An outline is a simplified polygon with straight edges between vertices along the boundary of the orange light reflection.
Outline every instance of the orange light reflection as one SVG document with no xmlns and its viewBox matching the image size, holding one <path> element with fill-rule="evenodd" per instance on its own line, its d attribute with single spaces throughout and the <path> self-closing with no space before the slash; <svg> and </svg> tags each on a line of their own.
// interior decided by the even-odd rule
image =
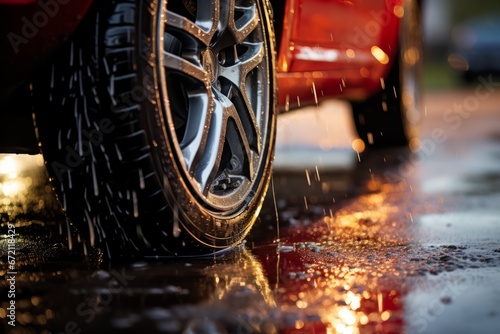
<svg viewBox="0 0 500 334">
<path fill-rule="evenodd" d="M 405 217 L 401 207 L 397 205 L 403 185 L 399 184 L 384 184 L 376 178 L 368 182 L 367 187 L 374 192 L 358 197 L 333 215 L 326 215 L 319 221 L 313 223 L 302 229 L 294 229 L 296 234 L 288 240 L 293 243 L 294 251 L 284 252 L 279 255 L 280 279 L 277 295 L 277 305 L 286 313 L 294 310 L 310 316 L 317 315 L 319 322 L 307 321 L 302 328 L 305 332 L 328 333 L 397 332 L 403 329 L 403 307 L 400 299 L 405 293 L 405 286 L 401 283 L 402 265 L 406 260 L 403 250 L 399 252 L 400 256 L 392 255 L 393 250 L 404 249 L 411 242 L 401 224 L 406 224 L 399 217 Z M 297 333 L 294 329 L 280 333 Z M 270 265 L 266 270 L 273 272 Z"/>
</svg>

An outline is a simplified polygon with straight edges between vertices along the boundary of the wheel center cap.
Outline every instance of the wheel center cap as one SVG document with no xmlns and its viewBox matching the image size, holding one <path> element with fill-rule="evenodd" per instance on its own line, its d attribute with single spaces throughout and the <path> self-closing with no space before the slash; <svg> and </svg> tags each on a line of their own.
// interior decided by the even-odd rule
<svg viewBox="0 0 500 334">
<path fill-rule="evenodd" d="M 207 73 L 209 79 L 211 83 L 214 83 L 216 79 L 217 75 L 217 64 L 218 64 L 216 56 L 210 48 L 208 48 L 204 51 L 203 51 L 201 56 L 202 60 L 202 65 L 204 69 Z"/>
</svg>

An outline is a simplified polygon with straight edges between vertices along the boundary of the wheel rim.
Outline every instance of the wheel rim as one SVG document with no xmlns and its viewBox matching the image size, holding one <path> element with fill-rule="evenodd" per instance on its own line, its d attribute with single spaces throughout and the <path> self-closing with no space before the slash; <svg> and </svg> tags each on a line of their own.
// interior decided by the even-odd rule
<svg viewBox="0 0 500 334">
<path fill-rule="evenodd" d="M 163 114 L 169 125 L 166 134 L 177 162 L 179 175 L 199 203 L 208 210 L 228 215 L 246 205 L 260 180 L 262 164 L 266 161 L 269 117 L 269 66 L 263 28 L 257 6 L 254 1 L 233 0 L 225 1 L 192 1 L 184 0 L 161 5 L 164 15 L 158 27 L 159 44 L 157 58 L 161 67 L 159 78 Z"/>
</svg>

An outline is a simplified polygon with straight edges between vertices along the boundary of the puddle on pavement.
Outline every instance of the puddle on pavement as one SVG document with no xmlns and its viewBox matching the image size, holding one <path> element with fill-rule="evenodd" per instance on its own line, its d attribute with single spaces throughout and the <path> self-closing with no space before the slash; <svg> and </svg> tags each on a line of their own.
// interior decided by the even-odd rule
<svg viewBox="0 0 500 334">
<path fill-rule="evenodd" d="M 500 324 L 498 304 L 500 306 L 500 288 L 498 284 L 500 273 L 498 267 L 479 269 L 468 269 L 444 273 L 438 277 L 430 277 L 420 282 L 408 293 L 404 299 L 405 309 L 405 321 L 408 332 L 421 333 L 497 333 Z M 456 321 L 458 313 L 461 317 L 460 321 Z"/>
<path fill-rule="evenodd" d="M 496 211 L 490 209 L 489 211 L 482 210 L 479 212 L 475 210 L 428 214 L 424 214 L 419 217 L 416 222 L 419 227 L 419 232 L 418 237 L 421 244 L 444 244 L 457 243 L 463 245 L 467 245 L 471 243 L 477 243 L 493 245 L 500 240 L 500 210 Z"/>
<path fill-rule="evenodd" d="M 266 204 L 257 225 L 244 246 L 220 258 L 205 260 L 171 260 L 120 265 L 103 262 L 100 254 L 91 249 L 83 250 L 76 237 L 70 250 L 64 218 L 55 208 L 57 204 L 43 181 L 27 180 L 25 174 L 10 178 L 2 176 L 2 222 L 16 222 L 19 251 L 16 286 L 17 326 L 14 333 L 105 332 L 224 333 L 324 333 L 419 332 L 425 324 L 425 331 L 439 332 L 459 309 L 470 307 L 490 289 L 492 293 L 499 293 L 492 282 L 499 278 L 500 251 L 495 211 L 463 213 L 456 207 L 492 207 L 485 199 L 467 200 L 468 205 L 447 202 L 437 195 L 419 192 L 418 182 L 386 180 L 387 172 L 399 166 L 383 165 L 377 169 L 367 158 L 357 169 L 342 174 L 311 170 L 308 179 L 307 173 L 275 175 L 276 197 L 280 223 L 280 241 L 272 240 L 277 237 L 274 203 Z M 485 332 L 500 320 L 500 315 L 491 297 L 487 305 L 470 313 L 487 322 Z M 18 178 L 25 184 L 14 195 L 4 184 Z M 0 318 L 5 319 L 7 282 L 3 279 Z M 7 249 L 4 236 L 0 241 L 1 250 Z M 6 262 L 3 256 L 1 272 L 6 274 Z M 382 157 L 385 163 L 391 157 Z M 413 314 L 423 315 L 414 319 Z"/>
</svg>

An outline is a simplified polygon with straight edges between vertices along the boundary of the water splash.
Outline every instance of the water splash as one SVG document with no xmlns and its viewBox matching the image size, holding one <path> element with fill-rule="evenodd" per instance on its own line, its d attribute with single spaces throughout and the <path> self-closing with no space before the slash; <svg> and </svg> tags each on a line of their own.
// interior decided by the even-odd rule
<svg viewBox="0 0 500 334">
<path fill-rule="evenodd" d="M 275 193 L 274 180 L 273 176 L 271 176 L 271 184 L 273 199 L 274 208 L 275 212 L 276 223 L 277 237 L 277 242 L 279 242 L 280 238 L 279 220 L 279 216 Z"/>
<path fill-rule="evenodd" d="M 180 236 L 180 232 L 179 219 L 179 209 L 177 204 L 175 204 L 173 208 L 173 236 L 176 238 Z"/>
<path fill-rule="evenodd" d="M 132 195 L 133 209 L 133 215 L 135 218 L 139 217 L 138 199 L 137 196 L 136 191 L 132 191 Z"/>
</svg>

